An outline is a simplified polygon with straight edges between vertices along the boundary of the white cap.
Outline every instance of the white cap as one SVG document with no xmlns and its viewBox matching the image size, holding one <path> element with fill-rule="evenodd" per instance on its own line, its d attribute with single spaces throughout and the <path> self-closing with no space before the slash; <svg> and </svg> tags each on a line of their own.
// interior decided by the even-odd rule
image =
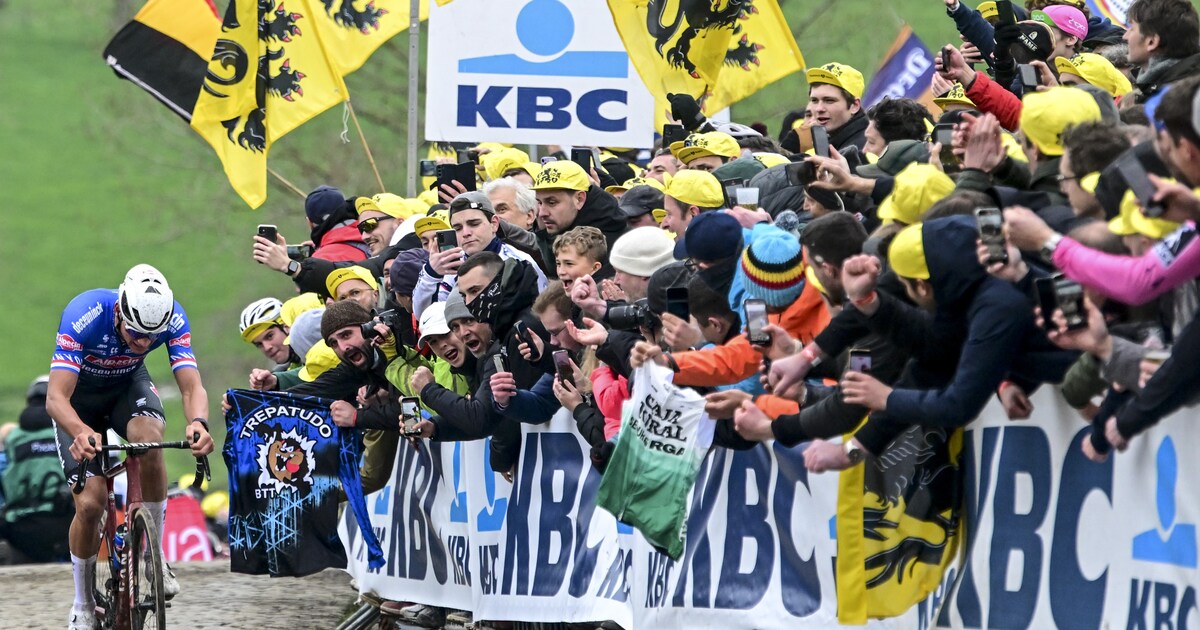
<svg viewBox="0 0 1200 630">
<path fill-rule="evenodd" d="M 420 336 L 417 343 L 418 347 L 423 346 L 429 337 L 448 334 L 451 332 L 445 317 L 445 302 L 435 302 L 427 307 L 423 312 L 419 320 L 419 326 Z"/>
</svg>

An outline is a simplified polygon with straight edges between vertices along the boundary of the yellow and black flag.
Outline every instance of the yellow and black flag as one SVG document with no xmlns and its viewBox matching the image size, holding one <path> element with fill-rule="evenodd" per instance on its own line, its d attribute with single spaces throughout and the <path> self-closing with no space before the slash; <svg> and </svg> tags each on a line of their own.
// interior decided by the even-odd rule
<svg viewBox="0 0 1200 630">
<path fill-rule="evenodd" d="M 129 80 L 150 93 L 185 120 L 190 120 L 196 101 L 221 24 L 217 9 L 210 0 L 151 0 L 112 38 L 102 56 L 118 76 Z"/>
<path fill-rule="evenodd" d="M 253 208 L 260 206 L 266 199 L 266 159 L 272 143 L 326 109 L 347 99 L 348 94 L 341 75 L 331 63 L 322 44 L 316 22 L 321 19 L 309 0 L 288 0 L 287 5 L 270 0 L 230 0 L 190 124 L 216 151 L 233 188 Z"/>
<path fill-rule="evenodd" d="M 900 616 L 937 589 L 962 540 L 961 511 L 964 487 L 962 470 L 963 430 L 914 425 L 894 440 L 878 458 L 869 456 L 860 464 L 840 473 L 837 521 L 837 595 L 839 623 L 864 624 L 867 620 Z"/>
<path fill-rule="evenodd" d="M 775 0 L 608 0 L 608 5 L 627 52 L 646 86 L 656 99 L 656 126 L 665 123 L 670 111 L 665 97 L 669 93 L 687 93 L 697 97 L 705 114 L 712 114 L 752 94 L 764 86 L 805 67 L 803 57 Z"/>
</svg>

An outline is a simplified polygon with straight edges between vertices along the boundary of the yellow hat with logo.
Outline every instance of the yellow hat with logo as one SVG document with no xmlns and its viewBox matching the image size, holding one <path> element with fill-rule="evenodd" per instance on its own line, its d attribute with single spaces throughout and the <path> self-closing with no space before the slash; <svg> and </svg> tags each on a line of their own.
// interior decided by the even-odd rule
<svg viewBox="0 0 1200 630">
<path fill-rule="evenodd" d="M 506 172 L 513 170 L 523 170 L 527 172 L 530 161 L 528 154 L 520 149 L 506 147 L 494 150 L 479 157 L 488 180 L 495 180 L 503 177 Z"/>
<path fill-rule="evenodd" d="M 305 382 L 312 382 L 323 373 L 340 364 L 340 360 L 323 339 L 316 342 L 305 355 L 305 364 L 298 373 L 298 377 Z"/>
<path fill-rule="evenodd" d="M 371 199 L 376 208 L 369 207 L 356 201 L 356 209 L 360 215 L 367 210 L 375 210 L 396 218 L 403 220 L 415 214 L 424 214 L 429 207 L 418 199 L 406 198 L 387 192 L 374 195 Z M 359 198 L 360 201 L 366 198 Z"/>
<path fill-rule="evenodd" d="M 718 180 L 710 172 L 690 169 L 685 169 L 677 172 L 668 182 L 664 190 L 664 194 L 688 206 L 695 206 L 703 208 L 720 208 L 725 206 L 724 193 Z"/>
<path fill-rule="evenodd" d="M 778 153 L 768 152 L 757 152 L 753 154 L 753 158 L 757 160 L 767 168 L 769 168 L 783 164 L 787 164 L 792 161 L 788 158 Z"/>
<path fill-rule="evenodd" d="M 658 179 L 638 177 L 634 177 L 619 185 L 606 187 L 604 190 L 611 194 L 615 194 L 619 192 L 623 193 L 636 186 L 643 185 L 649 186 L 661 192 L 665 189 L 663 185 Z"/>
<path fill-rule="evenodd" d="M 899 222 L 910 225 L 918 223 L 925 212 L 937 202 L 951 194 L 955 188 L 955 182 L 935 166 L 916 162 L 908 165 L 895 176 L 893 190 L 878 207 L 877 216 L 883 222 Z"/>
<path fill-rule="evenodd" d="M 741 147 L 732 136 L 724 132 L 714 131 L 714 132 L 690 134 L 685 140 L 672 143 L 669 148 L 673 155 L 686 165 L 697 158 L 712 156 L 716 156 L 734 159 L 741 155 Z"/>
<path fill-rule="evenodd" d="M 1109 230 L 1114 234 L 1120 236 L 1141 235 L 1154 240 L 1161 240 L 1176 230 L 1181 224 L 1160 218 L 1147 217 L 1143 212 L 1134 193 L 1127 189 L 1120 205 L 1120 212 L 1118 216 L 1109 221 Z"/>
<path fill-rule="evenodd" d="M 290 327 L 297 317 L 302 313 L 313 309 L 325 307 L 323 300 L 314 292 L 307 292 L 296 296 L 284 302 L 281 309 L 281 316 L 285 325 Z"/>
<path fill-rule="evenodd" d="M 1104 90 L 1115 98 L 1126 95 L 1134 90 L 1129 79 L 1107 59 L 1099 54 L 1084 52 L 1069 58 L 1060 57 L 1055 58 L 1055 65 L 1060 74 L 1065 73 L 1077 76 L 1086 82 Z"/>
<path fill-rule="evenodd" d="M 830 84 L 845 90 L 857 99 L 861 98 L 864 90 L 865 84 L 863 76 L 859 71 L 850 66 L 838 63 L 829 63 L 822 66 L 811 68 L 806 71 L 806 78 L 811 88 L 814 84 Z"/>
<path fill-rule="evenodd" d="M 413 226 L 414 233 L 419 237 L 427 232 L 432 231 L 448 230 L 452 229 L 449 223 L 443 219 L 437 216 L 425 216 L 417 219 Z"/>
<path fill-rule="evenodd" d="M 996 2 L 992 0 L 988 0 L 977 5 L 976 9 L 986 21 L 987 20 L 998 17 L 999 14 Z"/>
<path fill-rule="evenodd" d="M 544 165 L 540 172 L 535 176 L 531 190 L 563 190 L 586 191 L 591 187 L 591 181 L 581 166 L 570 160 L 557 160 Z"/>
<path fill-rule="evenodd" d="M 377 279 L 372 276 L 369 270 L 361 266 L 352 264 L 350 266 L 338 268 L 328 274 L 326 281 L 326 285 L 330 296 L 336 296 L 336 288 L 348 280 L 356 279 L 364 281 L 372 289 L 377 290 L 379 287 Z"/>
<path fill-rule="evenodd" d="M 901 230 L 893 239 L 888 249 L 888 258 L 891 268 L 898 276 L 911 279 L 919 279 L 928 280 L 930 275 L 923 247 L 923 224 L 917 223 L 908 226 Z"/>
<path fill-rule="evenodd" d="M 1022 101 L 1022 107 L 1020 115 L 1020 129 L 1041 154 L 1049 156 L 1059 156 L 1063 155 L 1062 134 L 1067 127 L 1081 123 L 1101 120 L 1101 113 L 1099 107 L 1092 95 L 1083 90 L 1068 87 L 1056 86 L 1043 91 L 1026 93 Z"/>
<path fill-rule="evenodd" d="M 934 98 L 934 104 L 944 110 L 951 106 L 960 106 L 975 109 L 976 107 L 975 103 L 966 96 L 963 86 L 959 83 L 955 82 L 950 90 L 941 96 Z"/>
</svg>

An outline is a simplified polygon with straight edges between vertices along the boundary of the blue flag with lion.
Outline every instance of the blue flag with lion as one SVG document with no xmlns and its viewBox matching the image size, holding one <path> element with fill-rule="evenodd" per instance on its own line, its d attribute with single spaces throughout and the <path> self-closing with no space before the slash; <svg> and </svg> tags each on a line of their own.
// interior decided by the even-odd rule
<svg viewBox="0 0 1200 630">
<path fill-rule="evenodd" d="M 955 556 L 962 537 L 961 508 L 964 488 L 962 471 L 963 429 L 949 429 L 913 425 L 895 439 L 879 457 L 867 456 L 862 463 L 840 474 L 837 521 L 837 594 L 839 623 L 864 624 L 868 619 L 900 616 L 937 589 L 950 562 Z"/>
</svg>

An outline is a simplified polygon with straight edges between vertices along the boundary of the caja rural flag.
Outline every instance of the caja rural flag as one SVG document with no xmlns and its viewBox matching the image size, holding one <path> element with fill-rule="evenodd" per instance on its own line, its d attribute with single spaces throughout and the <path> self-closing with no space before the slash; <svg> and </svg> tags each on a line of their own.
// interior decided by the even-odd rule
<svg viewBox="0 0 1200 630">
<path fill-rule="evenodd" d="M 868 619 L 900 616 L 937 589 L 958 548 L 962 535 L 963 474 L 962 469 L 963 431 L 914 425 L 894 440 L 878 458 L 869 455 L 862 463 L 840 473 L 837 518 L 837 598 L 839 623 L 864 624 Z"/>
<path fill-rule="evenodd" d="M 656 125 L 661 126 L 669 116 L 668 93 L 689 93 L 697 98 L 706 114 L 712 114 L 752 94 L 761 88 L 804 67 L 803 57 L 775 0 L 607 0 L 618 31 L 629 55 L 647 88 L 656 98 Z"/>
</svg>

